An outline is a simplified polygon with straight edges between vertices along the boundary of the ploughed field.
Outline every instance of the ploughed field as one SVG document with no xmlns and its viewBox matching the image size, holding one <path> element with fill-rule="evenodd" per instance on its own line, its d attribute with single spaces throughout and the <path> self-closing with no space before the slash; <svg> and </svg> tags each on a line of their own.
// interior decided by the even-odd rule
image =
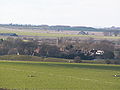
<svg viewBox="0 0 120 90">
<path fill-rule="evenodd" d="M 79 63 L 81 64 L 69 63 L 51 62 L 42 62 L 24 61 L 0 61 L 0 88 L 14 89 L 25 90 L 41 90 L 39 89 L 46 90 L 88 90 L 120 90 L 120 77 L 116 77 L 113 75 L 120 75 L 120 65 L 113 65 L 95 64 L 87 64 Z"/>
</svg>

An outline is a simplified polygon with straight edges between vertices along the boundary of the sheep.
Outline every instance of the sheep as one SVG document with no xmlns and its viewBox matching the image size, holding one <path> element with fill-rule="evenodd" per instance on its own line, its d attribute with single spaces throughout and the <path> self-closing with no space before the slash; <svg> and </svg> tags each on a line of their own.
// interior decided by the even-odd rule
<svg viewBox="0 0 120 90">
<path fill-rule="evenodd" d="M 114 75 L 114 77 L 120 77 L 120 75 Z"/>
<path fill-rule="evenodd" d="M 30 77 L 34 77 L 36 76 L 30 75 L 27 76 Z"/>
</svg>

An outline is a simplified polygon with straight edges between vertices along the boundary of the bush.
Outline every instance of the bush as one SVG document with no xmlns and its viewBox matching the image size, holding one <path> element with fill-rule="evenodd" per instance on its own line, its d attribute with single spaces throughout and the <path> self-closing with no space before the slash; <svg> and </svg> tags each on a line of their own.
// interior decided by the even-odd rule
<svg viewBox="0 0 120 90">
<path fill-rule="evenodd" d="M 116 60 L 112 63 L 116 64 L 120 64 L 120 60 Z"/>
<path fill-rule="evenodd" d="M 75 63 L 81 63 L 82 61 L 80 57 L 78 56 L 77 55 L 74 59 Z"/>
<path fill-rule="evenodd" d="M 114 59 L 114 53 L 111 51 L 107 51 L 103 54 L 103 58 L 106 59 Z"/>
<path fill-rule="evenodd" d="M 113 63 L 109 60 L 105 60 L 105 61 L 106 64 L 110 64 Z"/>
</svg>

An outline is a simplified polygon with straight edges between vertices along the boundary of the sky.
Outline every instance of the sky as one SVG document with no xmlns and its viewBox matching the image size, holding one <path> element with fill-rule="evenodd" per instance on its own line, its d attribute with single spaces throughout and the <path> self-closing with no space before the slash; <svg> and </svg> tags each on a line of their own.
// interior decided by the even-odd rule
<svg viewBox="0 0 120 90">
<path fill-rule="evenodd" d="M 77 26 L 81 26 L 100 27 L 109 27 L 113 26 L 120 27 L 120 0 L 0 0 L 0 24 L 7 24 L 11 23 L 16 24 L 25 24 L 44 25 L 64 25 Z"/>
</svg>

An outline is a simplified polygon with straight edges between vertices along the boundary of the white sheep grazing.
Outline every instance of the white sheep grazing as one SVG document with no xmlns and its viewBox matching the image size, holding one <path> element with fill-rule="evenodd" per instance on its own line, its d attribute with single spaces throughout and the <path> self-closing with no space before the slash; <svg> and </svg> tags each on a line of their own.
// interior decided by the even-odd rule
<svg viewBox="0 0 120 90">
<path fill-rule="evenodd" d="M 36 76 L 30 75 L 27 76 L 30 77 L 34 77 Z"/>
<path fill-rule="evenodd" d="M 120 77 L 120 75 L 114 75 L 114 77 Z"/>
</svg>

